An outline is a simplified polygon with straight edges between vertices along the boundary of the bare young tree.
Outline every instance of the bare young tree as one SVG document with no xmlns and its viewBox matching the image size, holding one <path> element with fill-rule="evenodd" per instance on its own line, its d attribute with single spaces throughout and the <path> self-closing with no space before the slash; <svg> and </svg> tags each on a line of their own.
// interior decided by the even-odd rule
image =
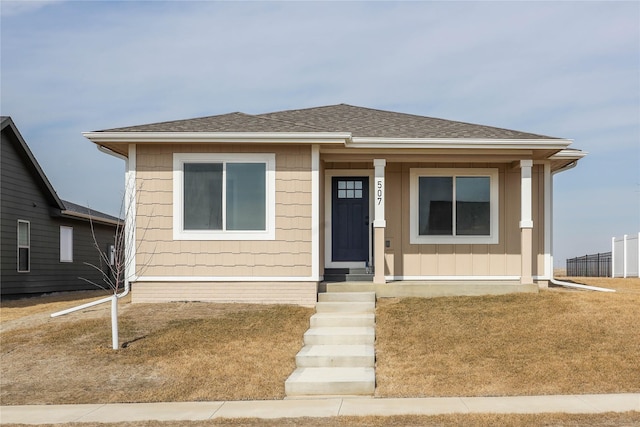
<svg viewBox="0 0 640 427">
<path fill-rule="evenodd" d="M 130 280 L 146 268 L 148 264 L 137 266 L 135 257 L 138 251 L 140 242 L 144 241 L 148 225 L 138 230 L 143 231 L 139 239 L 135 238 L 138 229 L 136 225 L 136 195 L 143 186 L 136 188 L 135 182 L 126 183 L 131 186 L 126 189 L 121 206 L 119 219 L 124 215 L 124 220 L 118 219 L 114 235 L 114 242 L 110 250 L 104 251 L 101 247 L 96 236 L 93 219 L 90 213 L 89 218 L 93 244 L 99 255 L 98 264 L 84 263 L 100 273 L 101 281 L 97 282 L 88 278 L 80 277 L 79 279 L 105 290 L 112 295 L 108 297 L 52 314 L 52 318 L 111 301 L 112 347 L 115 351 L 119 347 L 118 314 L 118 300 L 128 295 L 130 288 Z"/>
</svg>

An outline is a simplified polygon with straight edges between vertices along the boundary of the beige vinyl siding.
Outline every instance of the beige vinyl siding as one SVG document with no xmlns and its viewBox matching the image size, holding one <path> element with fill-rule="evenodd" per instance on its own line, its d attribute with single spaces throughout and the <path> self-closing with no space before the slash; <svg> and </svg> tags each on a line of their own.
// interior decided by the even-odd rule
<svg viewBox="0 0 640 427">
<path fill-rule="evenodd" d="M 521 267 L 520 244 L 520 170 L 508 164 L 466 164 L 446 163 L 388 163 L 386 169 L 386 215 L 387 225 L 384 238 L 391 244 L 385 251 L 386 274 L 397 277 L 444 276 L 479 276 L 512 277 L 520 275 Z M 409 173 L 411 168 L 499 168 L 499 244 L 422 244 L 418 245 L 409 243 L 409 204 L 410 190 Z M 533 219 L 534 223 L 533 246 L 533 275 L 544 275 L 544 176 L 542 164 L 533 167 Z"/>
<path fill-rule="evenodd" d="M 194 301 L 226 303 L 292 304 L 313 307 L 317 298 L 317 284 L 313 282 L 193 282 L 185 281 L 178 284 L 171 282 L 136 282 L 133 287 L 132 298 L 132 303 L 155 303 L 179 301 Z"/>
<path fill-rule="evenodd" d="M 187 277 L 307 277 L 311 275 L 311 169 L 310 147 L 294 146 L 206 145 L 138 145 L 136 176 L 138 189 L 137 218 L 137 274 L 142 277 L 157 276 Z M 173 153 L 276 153 L 276 229 L 275 240 L 261 241 L 199 241 L 173 240 Z"/>
</svg>

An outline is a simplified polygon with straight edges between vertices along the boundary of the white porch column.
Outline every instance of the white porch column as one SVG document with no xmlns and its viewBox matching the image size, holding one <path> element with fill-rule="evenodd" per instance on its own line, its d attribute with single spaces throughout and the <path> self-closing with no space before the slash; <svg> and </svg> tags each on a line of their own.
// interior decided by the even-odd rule
<svg viewBox="0 0 640 427">
<path fill-rule="evenodd" d="M 386 225 L 385 214 L 385 184 L 384 186 L 386 159 L 374 159 L 374 166 L 375 170 L 374 181 L 374 220 L 373 224 L 374 228 L 374 278 L 373 280 L 375 284 L 382 284 L 386 283 L 385 276 L 385 261 L 384 257 L 385 249 L 385 229 Z"/>
<path fill-rule="evenodd" d="M 320 168 L 320 164 L 319 145 L 315 144 L 311 148 L 311 209 L 312 225 L 311 248 L 311 258 L 312 268 L 311 275 L 313 281 L 320 281 L 320 199 L 320 178 L 319 174 Z"/>
<path fill-rule="evenodd" d="M 137 158 L 137 148 L 136 144 L 129 144 L 128 149 L 128 155 L 125 167 L 125 171 L 124 220 L 125 233 L 123 253 L 125 270 L 124 275 L 125 286 L 127 289 L 130 282 L 137 280 L 136 273 L 137 268 L 136 263 L 136 248 L 137 208 L 136 204 L 137 200 L 137 187 L 136 180 Z"/>
<path fill-rule="evenodd" d="M 521 178 L 521 218 L 520 222 L 521 236 L 521 284 L 533 284 L 532 271 L 532 231 L 533 227 L 532 212 L 532 172 L 533 160 L 520 160 Z"/>
</svg>

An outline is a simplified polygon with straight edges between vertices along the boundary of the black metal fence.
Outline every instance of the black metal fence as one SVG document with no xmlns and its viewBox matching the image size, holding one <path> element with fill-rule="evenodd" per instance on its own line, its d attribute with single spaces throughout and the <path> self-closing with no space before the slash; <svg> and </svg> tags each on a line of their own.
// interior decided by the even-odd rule
<svg viewBox="0 0 640 427">
<path fill-rule="evenodd" d="M 612 259 L 612 253 L 610 252 L 582 256 L 570 259 L 567 259 L 566 264 L 567 276 L 592 277 L 611 277 Z"/>
</svg>

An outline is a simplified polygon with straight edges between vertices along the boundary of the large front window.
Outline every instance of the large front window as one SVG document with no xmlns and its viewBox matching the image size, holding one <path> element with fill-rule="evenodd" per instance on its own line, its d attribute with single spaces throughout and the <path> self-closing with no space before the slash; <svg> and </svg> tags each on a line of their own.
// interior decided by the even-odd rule
<svg viewBox="0 0 640 427">
<path fill-rule="evenodd" d="M 274 238 L 275 156 L 271 154 L 174 154 L 174 238 L 190 240 L 261 240 Z"/>
<path fill-rule="evenodd" d="M 498 175 L 496 169 L 411 169 L 411 243 L 441 244 L 481 244 L 498 243 Z"/>
</svg>

